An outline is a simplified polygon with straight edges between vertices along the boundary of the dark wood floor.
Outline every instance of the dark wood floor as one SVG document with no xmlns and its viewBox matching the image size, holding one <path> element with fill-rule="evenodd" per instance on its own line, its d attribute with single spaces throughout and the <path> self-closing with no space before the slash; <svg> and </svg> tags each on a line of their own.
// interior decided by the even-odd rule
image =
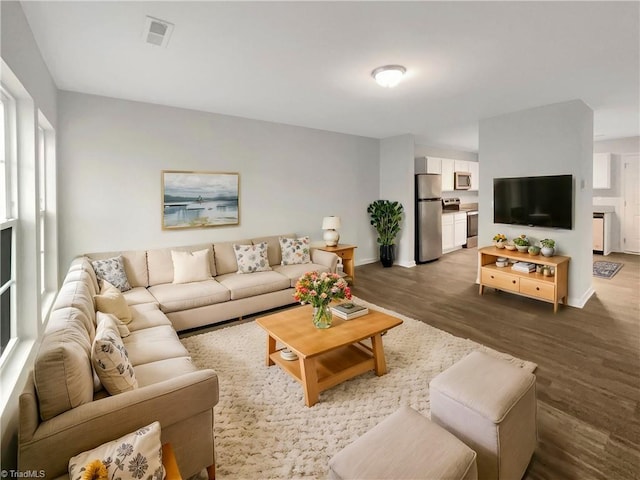
<svg viewBox="0 0 640 480">
<path fill-rule="evenodd" d="M 537 379 L 539 443 L 525 479 L 585 479 L 640 479 L 640 256 L 617 254 L 593 258 L 624 263 L 624 268 L 611 280 L 594 278 L 593 285 L 596 292 L 583 309 L 561 306 L 555 316 L 551 304 L 489 289 L 480 297 L 476 282 L 477 266 L 477 249 L 464 249 L 446 255 L 434 262 L 411 268 L 394 267 L 386 269 L 376 263 L 357 267 L 354 294 L 363 299 L 417 319 L 458 336 L 467 338 L 538 364 Z"/>
</svg>

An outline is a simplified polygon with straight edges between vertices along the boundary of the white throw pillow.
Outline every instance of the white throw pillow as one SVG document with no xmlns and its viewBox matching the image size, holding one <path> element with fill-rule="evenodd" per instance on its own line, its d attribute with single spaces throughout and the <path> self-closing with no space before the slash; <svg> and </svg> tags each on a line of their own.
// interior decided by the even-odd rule
<svg viewBox="0 0 640 480">
<path fill-rule="evenodd" d="M 128 355 L 118 331 L 116 320 L 111 315 L 103 315 L 99 320 L 91 354 L 91 361 L 100 381 L 111 396 L 137 388 L 138 384 L 133 368 L 129 360 Z"/>
<path fill-rule="evenodd" d="M 161 429 L 158 421 L 151 424 L 118 439 L 104 444 L 94 449 L 79 454 L 69 459 L 69 480 L 80 480 L 89 464 L 95 460 L 99 460 L 106 466 L 108 479 L 117 478 L 123 480 L 162 480 L 166 474 L 162 461 Z"/>
<path fill-rule="evenodd" d="M 211 278 L 210 264 L 209 259 L 209 249 L 191 252 L 183 251 L 171 251 L 174 273 L 173 283 L 177 284 L 201 281 L 206 280 Z"/>
<path fill-rule="evenodd" d="M 104 279 L 100 294 L 93 296 L 96 303 L 96 310 L 101 312 L 114 314 L 118 318 L 124 323 L 130 323 L 132 319 L 132 315 L 122 292 Z"/>
<path fill-rule="evenodd" d="M 132 288 L 128 280 L 124 267 L 123 256 L 118 256 L 101 260 L 94 260 L 90 262 L 97 276 L 98 280 L 105 280 L 116 287 L 122 292 L 130 290 Z"/>
<path fill-rule="evenodd" d="M 271 270 L 268 259 L 267 247 L 268 247 L 267 241 L 253 245 L 240 245 L 234 244 L 233 246 L 238 266 L 238 270 L 237 273 L 250 273 Z"/>
<path fill-rule="evenodd" d="M 292 238 L 279 237 L 282 258 L 281 265 L 305 264 L 311 263 L 310 252 L 310 241 L 308 236 L 304 236 L 306 237 Z"/>
</svg>

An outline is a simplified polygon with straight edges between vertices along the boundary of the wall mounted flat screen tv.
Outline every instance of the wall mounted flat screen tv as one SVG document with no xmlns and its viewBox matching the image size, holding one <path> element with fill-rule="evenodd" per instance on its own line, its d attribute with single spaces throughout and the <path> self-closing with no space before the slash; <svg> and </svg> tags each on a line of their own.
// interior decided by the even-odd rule
<svg viewBox="0 0 640 480">
<path fill-rule="evenodd" d="M 533 226 L 566 229 L 572 229 L 573 191 L 573 180 L 572 175 L 556 175 L 554 176 L 520 177 L 516 178 L 494 178 L 494 223 Z"/>
</svg>

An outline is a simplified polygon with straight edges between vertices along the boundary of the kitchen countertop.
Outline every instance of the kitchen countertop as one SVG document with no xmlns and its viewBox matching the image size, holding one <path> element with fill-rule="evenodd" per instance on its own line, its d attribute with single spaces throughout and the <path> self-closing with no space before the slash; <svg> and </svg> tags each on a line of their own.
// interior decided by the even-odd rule
<svg viewBox="0 0 640 480">
<path fill-rule="evenodd" d="M 593 208 L 593 213 L 610 213 L 615 212 L 615 208 L 614 206 L 600 205 L 594 205 Z"/>
</svg>

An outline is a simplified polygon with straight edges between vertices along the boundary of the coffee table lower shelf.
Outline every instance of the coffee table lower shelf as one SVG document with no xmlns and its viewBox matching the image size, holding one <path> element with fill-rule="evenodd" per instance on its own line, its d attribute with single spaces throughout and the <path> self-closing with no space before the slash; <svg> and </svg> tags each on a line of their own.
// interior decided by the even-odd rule
<svg viewBox="0 0 640 480">
<path fill-rule="evenodd" d="M 370 348 L 363 344 L 357 343 L 332 350 L 306 359 L 301 357 L 296 360 L 288 361 L 281 358 L 279 350 L 270 354 L 269 358 L 302 385 L 305 392 L 305 401 L 309 407 L 316 403 L 319 392 L 326 390 L 346 380 L 376 369 L 376 364 L 374 356 Z"/>
</svg>

